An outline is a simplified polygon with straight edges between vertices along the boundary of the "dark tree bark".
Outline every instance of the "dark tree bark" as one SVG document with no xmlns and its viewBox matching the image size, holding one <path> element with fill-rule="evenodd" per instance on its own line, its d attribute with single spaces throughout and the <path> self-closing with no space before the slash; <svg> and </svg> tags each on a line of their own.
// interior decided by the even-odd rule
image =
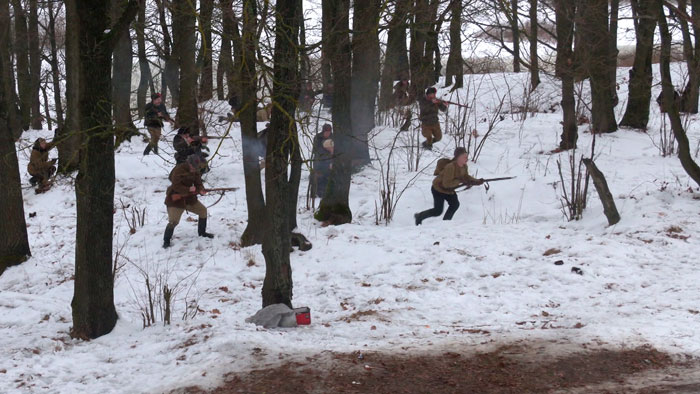
<svg viewBox="0 0 700 394">
<path fill-rule="evenodd" d="M 84 143 L 81 156 L 80 169 L 75 181 L 77 221 L 75 255 L 76 260 L 74 295 L 71 305 L 73 318 L 72 337 L 87 339 L 95 338 L 111 332 L 117 319 L 113 298 L 112 248 L 115 173 L 114 168 L 114 134 L 111 115 L 111 79 L 112 53 L 121 33 L 126 30 L 138 11 L 137 1 L 130 1 L 124 13 L 113 26 L 105 15 L 109 14 L 110 6 L 109 2 L 97 2 L 78 0 L 76 4 L 78 26 L 68 26 L 69 30 L 77 31 L 80 48 L 80 87 L 81 139 Z"/>
<path fill-rule="evenodd" d="M 669 31 L 665 13 L 663 9 L 662 0 L 656 0 L 656 6 L 661 39 L 661 45 L 660 68 L 662 80 L 662 97 L 664 108 L 666 108 L 671 124 L 672 129 L 678 145 L 678 153 L 682 166 L 686 172 L 696 184 L 700 185 L 700 168 L 694 161 L 691 154 L 689 141 L 681 120 L 677 102 L 674 98 L 674 87 L 672 81 L 670 70 L 671 52 L 672 38 Z"/>
<path fill-rule="evenodd" d="M 590 81 L 592 100 L 592 131 L 596 133 L 609 133 L 617 130 L 614 111 L 614 93 L 611 88 L 612 84 L 610 77 L 609 33 L 607 29 L 600 26 L 608 26 L 608 0 L 590 0 L 583 8 L 582 17 L 576 24 L 578 30 L 582 30 L 588 55 L 585 59 L 585 66 L 587 73 L 590 77 Z"/>
<path fill-rule="evenodd" d="M 256 53 L 257 30 L 256 17 L 257 12 L 255 0 L 244 0 L 243 7 L 243 22 L 240 40 L 241 53 L 238 72 L 240 76 L 240 94 L 242 109 L 239 116 L 241 126 L 243 159 L 246 190 L 246 199 L 248 211 L 248 224 L 241 238 L 241 245 L 246 246 L 262 243 L 265 235 L 269 230 L 265 228 L 265 223 L 259 219 L 265 217 L 265 200 L 262 193 L 261 172 L 258 157 L 255 151 L 255 145 L 257 141 L 257 129 L 256 120 L 257 98 Z M 278 198 L 285 198 L 286 194 L 282 197 L 276 196 Z"/>
<path fill-rule="evenodd" d="M 452 85 L 454 79 L 455 84 L 453 90 L 463 88 L 464 62 L 462 55 L 461 37 L 462 25 L 462 0 L 456 0 L 451 3 L 450 39 L 450 51 L 447 63 L 446 72 L 446 86 Z"/>
<path fill-rule="evenodd" d="M 17 81 L 22 123 L 22 127 L 25 131 L 29 129 L 31 122 L 32 96 L 32 89 L 30 73 L 29 48 L 29 43 L 26 13 L 22 6 L 21 0 L 12 0 L 12 4 L 14 12 L 15 32 L 14 48 L 15 54 L 17 74 Z"/>
<path fill-rule="evenodd" d="M 173 20 L 175 51 L 178 55 L 180 68 L 179 83 L 180 88 L 177 112 L 178 127 L 188 127 L 191 131 L 198 133 L 199 127 L 197 107 L 197 71 L 195 59 L 196 53 L 195 26 L 195 19 L 196 11 L 194 7 L 194 3 L 189 0 L 175 0 L 173 3 Z"/>
<path fill-rule="evenodd" d="M 632 0 L 636 16 L 635 20 L 636 44 L 634 63 L 632 68 L 629 72 L 629 90 L 627 107 L 619 126 L 641 129 L 646 129 L 649 119 L 651 99 L 652 77 L 652 58 L 654 46 L 654 33 L 658 18 L 656 14 L 657 8 L 655 4 L 656 0 Z"/>
<path fill-rule="evenodd" d="M 150 87 L 151 93 L 155 92 L 151 70 L 146 53 L 145 36 L 144 32 L 146 19 L 145 16 L 145 1 L 140 3 L 138 15 L 136 24 L 134 25 L 136 34 L 137 44 L 137 52 L 140 74 L 139 85 L 137 91 L 137 98 L 138 116 L 140 120 L 145 117 L 145 107 L 148 101 L 148 88 Z"/>
<path fill-rule="evenodd" d="M 263 307 L 281 302 L 292 308 L 292 276 L 290 260 L 290 251 L 291 247 L 289 222 L 292 208 L 288 203 L 287 197 L 290 192 L 290 183 L 287 172 L 292 152 L 298 149 L 295 114 L 296 108 L 296 99 L 299 93 L 298 40 L 298 18 L 296 11 L 299 2 L 295 0 L 277 0 L 276 5 L 276 32 L 274 59 L 274 73 L 272 99 L 274 104 L 270 127 L 267 137 L 268 147 L 266 161 L 266 194 L 267 198 L 266 211 L 268 227 L 263 241 L 262 248 L 266 264 L 266 274 L 262 289 Z"/>
<path fill-rule="evenodd" d="M 557 49 L 556 68 L 556 76 L 562 79 L 562 99 L 561 103 L 563 112 L 563 129 L 559 149 L 566 150 L 575 148 L 578 136 L 575 106 L 574 87 L 574 54 L 572 48 L 574 34 L 575 0 L 556 0 L 555 4 L 556 16 Z"/>
<path fill-rule="evenodd" d="M 370 132 L 375 126 L 375 104 L 377 96 L 380 73 L 380 54 L 378 30 L 380 7 L 379 0 L 355 0 L 354 5 L 353 31 L 352 50 L 354 55 L 352 59 L 351 115 L 353 120 L 352 124 L 353 142 L 353 167 L 359 167 L 370 163 L 369 146 L 368 141 Z"/>
<path fill-rule="evenodd" d="M 352 166 L 352 124 L 350 108 L 351 96 L 351 48 L 349 36 L 349 0 L 333 0 L 328 2 L 330 7 L 329 14 L 329 22 L 332 27 L 328 43 L 335 93 L 332 109 L 335 148 L 331 172 L 327 188 L 315 216 L 316 220 L 325 221 L 338 225 L 352 222 L 352 214 L 349 204 L 349 196 Z"/>
<path fill-rule="evenodd" d="M 540 82 L 539 73 L 538 43 L 538 19 L 537 10 L 538 0 L 530 0 L 530 7 L 529 11 L 530 21 L 530 35 L 529 39 L 530 47 L 530 65 L 531 87 L 532 90 L 536 89 Z"/>
<path fill-rule="evenodd" d="M 0 275 L 9 267 L 22 263 L 31 255 L 28 240 L 24 211 L 19 169 L 14 140 L 13 112 L 15 112 L 15 93 L 11 75 L 13 71 L 10 56 L 9 45 L 0 45 L 0 185 L 4 185 L 0 189 L 0 254 Z M 10 43 L 10 29 L 9 6 L 8 0 L 0 0 L 0 43 Z"/>
<path fill-rule="evenodd" d="M 581 159 L 591 177 L 597 192 L 600 198 L 604 208 L 604 213 L 610 226 L 617 224 L 621 219 L 608 185 L 603 173 L 598 168 L 591 158 Z"/>
<path fill-rule="evenodd" d="M 234 66 L 231 42 L 235 30 L 234 26 L 235 20 L 232 7 L 232 0 L 220 0 L 220 6 L 222 13 L 221 50 L 219 54 L 219 61 L 217 69 L 217 95 L 220 100 L 225 100 L 227 96 L 223 88 L 228 85 L 230 95 L 232 87 L 236 93 L 240 87 L 230 84 L 229 81 L 234 81 L 233 75 L 237 72 Z"/>
<path fill-rule="evenodd" d="M 518 14 L 519 8 L 518 0 L 511 0 L 511 13 L 510 18 L 511 28 L 513 43 L 513 72 L 520 72 L 520 39 L 519 18 Z"/>
<path fill-rule="evenodd" d="M 393 106 L 393 88 L 394 82 L 403 76 L 409 78 L 409 72 L 408 50 L 406 45 L 407 35 L 407 20 L 411 3 L 407 0 L 396 0 L 394 13 L 391 20 L 387 37 L 387 44 L 381 78 L 381 84 L 379 104 L 379 111 L 385 111 Z"/>
<path fill-rule="evenodd" d="M 304 16 L 303 0 L 298 0 L 299 3 L 296 10 L 299 28 L 300 66 L 300 77 L 302 81 L 311 81 L 311 62 L 306 41 L 306 32 Z"/>
<path fill-rule="evenodd" d="M 321 67 L 322 87 L 324 93 L 328 92 L 328 85 L 332 84 L 331 65 L 330 55 L 328 50 L 331 44 L 329 41 L 332 27 L 330 23 L 331 13 L 331 1 L 322 1 L 322 35 L 321 58 Z"/>
<path fill-rule="evenodd" d="M 57 47 L 55 27 L 56 23 L 56 14 L 60 13 L 60 5 L 55 15 L 54 10 L 53 2 L 49 2 L 46 4 L 49 18 L 49 23 L 47 28 L 48 38 L 50 46 L 50 61 L 53 86 L 54 102 L 56 114 L 56 120 L 59 128 L 64 126 L 64 117 L 61 92 L 61 81 L 59 63 Z"/>
<path fill-rule="evenodd" d="M 410 32 L 410 42 L 409 53 L 411 80 L 411 94 L 415 97 L 426 89 L 429 83 L 425 77 L 424 60 L 425 49 L 428 38 L 428 33 L 430 29 L 430 25 L 433 21 L 430 17 L 430 5 L 429 0 L 416 0 L 411 17 Z"/>
<path fill-rule="evenodd" d="M 199 18 L 201 41 L 200 52 L 202 61 L 201 68 L 199 97 L 200 101 L 205 101 L 213 98 L 213 64 L 212 55 L 213 51 L 212 30 L 212 16 L 214 4 L 214 0 L 200 0 L 200 11 Z"/>
<path fill-rule="evenodd" d="M 678 0 L 678 8 L 683 15 L 678 16 L 683 37 L 683 50 L 687 65 L 688 77 L 688 82 L 681 96 L 681 104 L 680 111 L 690 113 L 698 113 L 698 103 L 700 92 L 700 73 L 698 69 L 699 63 L 699 55 L 695 50 L 693 43 L 693 39 L 690 32 L 688 22 L 684 15 L 687 15 L 687 0 Z M 696 13 L 695 7 L 693 7 L 693 12 Z"/>
<path fill-rule="evenodd" d="M 171 37 L 166 18 L 166 6 L 163 0 L 155 0 L 156 2 L 159 14 L 159 19 L 163 36 L 163 44 L 161 56 L 164 60 L 165 64 L 161 80 L 161 92 L 165 102 L 168 89 L 172 96 L 172 106 L 175 107 L 179 106 L 180 87 L 179 66 L 179 60 L 176 47 Z M 173 25 L 173 29 L 178 26 Z"/>
<path fill-rule="evenodd" d="M 133 59 L 132 48 L 132 42 L 129 30 L 125 29 L 119 36 L 114 51 L 112 70 L 112 86 L 113 118 L 115 123 L 116 147 L 123 141 L 129 139 L 138 132 L 132 120 L 131 111 L 131 101 L 132 63 Z M 127 3 L 123 0 L 112 0 L 112 21 L 116 22 L 117 18 L 122 14 Z"/>
<path fill-rule="evenodd" d="M 66 34 L 65 41 L 66 98 L 66 119 L 64 127 L 59 128 L 56 136 L 58 140 L 58 172 L 67 174 L 77 170 L 79 162 L 80 126 L 80 108 L 79 95 L 81 82 L 79 77 L 80 69 L 80 52 L 78 34 Z M 79 26 L 76 0 L 66 0 L 66 26 L 74 27 Z"/>
<path fill-rule="evenodd" d="M 609 63 L 609 69 L 611 89 L 613 100 L 613 106 L 617 106 L 619 99 L 617 93 L 617 60 L 619 51 L 617 47 L 618 33 L 619 2 L 619 0 L 610 0 L 609 40 L 609 54 L 610 58 Z"/>
<path fill-rule="evenodd" d="M 43 116 L 41 110 L 40 92 L 41 84 L 41 57 L 38 28 L 39 24 L 38 20 L 37 5 L 37 0 L 29 0 L 28 40 L 29 48 L 30 74 L 31 98 L 31 128 L 38 130 L 42 129 L 42 122 Z"/>
</svg>

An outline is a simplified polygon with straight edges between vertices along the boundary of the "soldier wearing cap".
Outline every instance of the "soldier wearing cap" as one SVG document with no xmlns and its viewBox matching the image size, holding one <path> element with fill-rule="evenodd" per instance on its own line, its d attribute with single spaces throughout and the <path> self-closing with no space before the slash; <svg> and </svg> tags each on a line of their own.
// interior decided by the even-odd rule
<svg viewBox="0 0 700 394">
<path fill-rule="evenodd" d="M 160 93 L 155 93 L 151 96 L 152 101 L 145 106 L 145 124 L 151 137 L 148 144 L 143 153 L 144 155 L 148 155 L 152 150 L 158 155 L 158 142 L 160 138 L 164 120 L 174 125 L 174 122 L 168 113 Z"/>
</svg>

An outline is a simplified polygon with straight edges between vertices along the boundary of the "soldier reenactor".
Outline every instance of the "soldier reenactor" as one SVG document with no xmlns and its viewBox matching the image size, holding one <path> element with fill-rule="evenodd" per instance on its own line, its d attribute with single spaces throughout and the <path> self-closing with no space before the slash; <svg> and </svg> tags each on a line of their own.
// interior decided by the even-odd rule
<svg viewBox="0 0 700 394">
<path fill-rule="evenodd" d="M 426 90 L 426 95 L 419 97 L 421 129 L 422 134 L 426 139 L 422 145 L 425 149 L 432 149 L 433 143 L 440 141 L 442 138 L 442 133 L 438 117 L 438 110 L 443 112 L 447 110 L 447 104 L 443 101 L 436 98 L 437 89 L 433 87 L 431 87 Z"/>
<path fill-rule="evenodd" d="M 56 163 L 56 159 L 49 160 L 49 152 L 55 145 L 54 143 L 50 143 L 42 138 L 38 138 L 33 145 L 32 151 L 27 169 L 31 177 L 29 180 L 32 186 L 39 185 L 35 191 L 37 194 L 45 192 L 50 188 L 50 184 L 49 180 L 56 170 L 55 163 Z"/>
<path fill-rule="evenodd" d="M 200 168 L 202 164 L 202 160 L 200 156 L 196 155 L 190 155 L 185 162 L 176 166 L 171 172 L 169 176 L 171 183 L 166 192 L 165 204 L 167 207 L 168 219 L 168 223 L 165 230 L 163 247 L 166 248 L 170 246 L 175 227 L 179 224 L 182 214 L 186 211 L 191 212 L 198 215 L 198 235 L 202 237 L 213 238 L 213 234 L 206 232 L 207 224 L 207 209 L 197 198 L 198 195 L 205 195 L 207 192 L 202 183 Z"/>
<path fill-rule="evenodd" d="M 152 101 L 145 106 L 145 125 L 147 128 L 150 135 L 150 141 L 142 154 L 147 155 L 153 150 L 158 155 L 158 142 L 162 133 L 163 121 L 170 122 L 173 126 L 175 122 L 168 113 L 160 93 L 155 93 L 151 96 Z"/>
<path fill-rule="evenodd" d="M 425 218 L 440 216 L 444 209 L 444 204 L 446 200 L 448 204 L 448 208 L 442 220 L 451 220 L 460 205 L 456 191 L 459 186 L 466 185 L 480 185 L 484 183 L 484 178 L 477 179 L 469 175 L 467 166 L 468 156 L 466 149 L 462 147 L 455 148 L 453 159 L 440 159 L 434 173 L 436 176 L 433 181 L 431 191 L 434 201 L 434 208 L 414 214 L 415 224 L 420 225 Z"/>
<path fill-rule="evenodd" d="M 393 96 L 394 103 L 393 103 L 395 107 L 402 107 L 410 104 L 410 95 L 409 90 L 410 84 L 408 78 L 404 76 L 402 76 L 400 81 L 394 85 Z"/>
<path fill-rule="evenodd" d="M 313 140 L 312 163 L 313 161 L 313 197 L 323 197 L 332 165 L 332 160 L 334 145 L 332 138 L 332 126 L 329 124 L 324 124 L 321 132 L 316 135 Z"/>
</svg>

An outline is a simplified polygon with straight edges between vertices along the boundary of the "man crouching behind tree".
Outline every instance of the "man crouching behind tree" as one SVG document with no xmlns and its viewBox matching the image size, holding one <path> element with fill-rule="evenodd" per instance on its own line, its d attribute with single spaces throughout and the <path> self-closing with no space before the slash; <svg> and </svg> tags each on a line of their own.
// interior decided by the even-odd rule
<svg viewBox="0 0 700 394">
<path fill-rule="evenodd" d="M 437 175 L 433 181 L 431 190 L 434 201 L 434 208 L 418 213 L 414 215 L 416 225 L 420 225 L 424 219 L 441 215 L 444 208 L 444 202 L 447 201 L 449 206 L 442 220 L 451 220 L 453 216 L 459 207 L 459 201 L 455 190 L 460 186 L 465 185 L 479 185 L 484 183 L 484 179 L 476 179 L 469 175 L 467 166 L 468 156 L 466 149 L 462 147 L 457 147 L 454 152 L 454 157 L 452 160 L 446 159 L 439 160 L 434 175 Z"/>
<path fill-rule="evenodd" d="M 207 209 L 203 204 L 198 201 L 197 196 L 206 194 L 206 190 L 202 183 L 200 171 L 202 160 L 200 156 L 196 155 L 190 155 L 185 162 L 176 166 L 170 173 L 169 178 L 172 184 L 167 188 L 165 203 L 167 207 L 168 219 L 168 224 L 165 230 L 163 247 L 166 248 L 170 246 L 174 230 L 185 210 L 199 215 L 198 228 L 198 235 L 202 237 L 213 238 L 214 235 L 206 232 L 207 222 Z"/>
</svg>

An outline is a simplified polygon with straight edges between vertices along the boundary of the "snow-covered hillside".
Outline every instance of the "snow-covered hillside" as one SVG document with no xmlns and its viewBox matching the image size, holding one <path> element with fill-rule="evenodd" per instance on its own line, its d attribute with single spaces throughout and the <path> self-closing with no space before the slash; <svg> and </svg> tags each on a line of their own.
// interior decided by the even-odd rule
<svg viewBox="0 0 700 394">
<path fill-rule="evenodd" d="M 312 326 L 287 330 L 263 330 L 243 321 L 260 308 L 264 261 L 259 247 L 241 249 L 236 245 L 247 221 L 240 149 L 240 130 L 234 125 L 215 156 L 205 182 L 209 187 L 240 186 L 208 210 L 213 240 L 196 237 L 196 223 L 184 219 L 176 230 L 172 249 L 160 248 L 167 215 L 163 201 L 170 164 L 157 156 L 142 157 L 144 143 L 137 138 L 119 149 L 116 159 L 117 176 L 114 250 L 120 252 L 114 295 L 120 318 L 114 332 L 89 343 L 70 339 L 75 216 L 75 195 L 68 179 L 59 180 L 49 193 L 37 195 L 27 187 L 25 201 L 33 258 L 24 264 L 8 269 L 0 278 L 0 392 L 121 393 L 161 392 L 192 385 L 215 386 L 226 372 L 247 370 L 322 351 L 388 350 L 399 351 L 455 344 L 475 345 L 519 339 L 558 339 L 576 343 L 594 341 L 615 346 L 650 344 L 664 351 L 700 356 L 700 289 L 697 256 L 700 252 L 700 196 L 675 157 L 660 157 L 657 147 L 661 120 L 655 104 L 648 133 L 628 129 L 596 138 L 596 163 L 607 177 L 623 221 L 609 228 L 593 187 L 582 221 L 567 222 L 560 211 L 560 184 L 556 161 L 568 162 L 569 153 L 547 154 L 559 141 L 558 83 L 548 77 L 530 99 L 530 106 L 557 112 L 523 116 L 508 112 L 523 104 L 528 74 L 472 76 L 458 100 L 476 103 L 476 116 L 469 121 L 480 136 L 503 98 L 502 113 L 477 162 L 470 164 L 470 171 L 480 177 L 515 175 L 515 180 L 493 183 L 487 193 L 480 187 L 460 194 L 461 207 L 451 223 L 429 218 L 420 228 L 413 224 L 413 213 L 431 207 L 430 183 L 435 160 L 452 152 L 455 141 L 448 135 L 420 158 L 421 175 L 407 170 L 407 153 L 401 148 L 392 155 L 398 190 L 411 183 L 399 201 L 394 222 L 376 226 L 374 214 L 379 194 L 380 168 L 385 165 L 397 128 L 377 127 L 373 145 L 374 166 L 354 176 L 351 191 L 352 224 L 325 228 L 313 220 L 300 193 L 299 229 L 314 243 L 312 251 L 292 253 L 295 304 L 312 308 Z M 144 302 L 144 272 L 178 289 L 171 326 L 158 323 L 144 330 L 139 305 Z M 26 132 L 19 146 L 22 169 L 27 165 L 30 144 L 37 136 L 52 137 L 46 132 Z M 145 225 L 130 236 L 127 221 L 132 207 L 146 211 Z M 627 70 L 619 70 L 619 119 L 625 106 Z M 692 148 L 700 139 L 697 117 L 688 120 Z M 580 133 L 579 152 L 590 152 L 591 134 Z M 172 130 L 167 130 L 168 143 L 161 143 L 164 153 L 171 153 Z M 210 133 L 223 135 L 228 125 L 210 126 Z M 196 307 L 196 316 L 181 320 L 181 316 Z M 216 195 L 200 199 L 208 206 L 216 201 Z M 305 170 L 301 189 L 305 191 L 309 173 Z M 456 120 L 455 108 L 449 109 L 450 123 Z M 439 95 L 458 101 L 443 89 Z M 582 269 L 583 275 L 572 273 L 573 266 Z M 227 105 L 211 105 L 225 112 Z"/>
</svg>

